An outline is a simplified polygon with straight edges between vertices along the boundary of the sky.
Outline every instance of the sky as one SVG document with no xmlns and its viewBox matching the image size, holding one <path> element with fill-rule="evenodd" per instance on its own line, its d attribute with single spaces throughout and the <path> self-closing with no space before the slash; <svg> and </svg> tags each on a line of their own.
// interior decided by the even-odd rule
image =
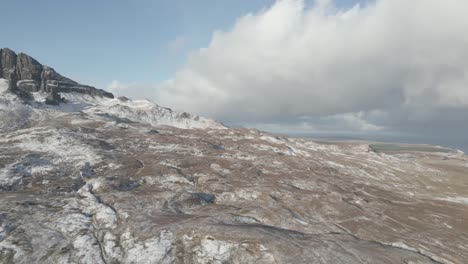
<svg viewBox="0 0 468 264">
<path fill-rule="evenodd" d="M 275 0 L 199 0 L 195 1 L 185 0 L 84 0 L 76 1 L 50 0 L 35 1 L 31 0 L 0 1 L 3 10 L 9 10 L 2 13 L 2 20 L 7 26 L 2 28 L 3 36 L 0 40 L 1 47 L 8 47 L 16 51 L 30 54 L 42 63 L 58 69 L 61 73 L 83 82 L 105 88 L 114 80 L 126 83 L 157 83 L 171 78 L 178 68 L 182 66 L 190 54 L 209 45 L 213 32 L 230 30 L 238 18 L 250 13 L 258 12 L 274 4 Z M 339 6 L 353 6 L 356 0 L 338 0 Z"/>
<path fill-rule="evenodd" d="M 274 132 L 293 134 L 332 134 L 390 138 L 414 138 L 432 143 L 468 146 L 468 34 L 468 0 L 372 0 L 368 1 L 348 0 L 248 0 L 243 1 L 211 0 L 188 1 L 170 0 L 33 1 L 17 0 L 2 2 L 2 21 L 10 21 L 2 30 L 1 46 L 27 53 L 72 79 L 130 97 L 151 99 L 158 104 L 215 118 L 229 125 L 254 127 Z"/>
</svg>

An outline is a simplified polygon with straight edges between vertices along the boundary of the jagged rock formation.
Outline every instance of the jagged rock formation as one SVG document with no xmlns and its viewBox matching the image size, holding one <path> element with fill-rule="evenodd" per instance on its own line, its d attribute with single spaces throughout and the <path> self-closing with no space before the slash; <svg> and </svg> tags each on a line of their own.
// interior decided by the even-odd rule
<svg viewBox="0 0 468 264">
<path fill-rule="evenodd" d="M 13 50 L 6 48 L 0 49 L 0 78 L 8 79 L 10 85 L 9 90 L 21 95 L 24 99 L 28 97 L 28 93 L 33 92 L 44 91 L 49 95 L 46 103 L 51 104 L 57 104 L 63 101 L 58 93 L 68 93 L 73 92 L 105 97 L 111 98 L 115 97 L 111 93 L 89 86 L 80 84 L 59 74 L 52 68 L 43 65 L 29 55 L 23 53 L 17 54 Z"/>
<path fill-rule="evenodd" d="M 16 90 L 17 86 L 16 87 L 17 77 L 16 66 L 17 56 L 13 51 L 7 48 L 0 50 L 0 78 L 4 78 L 10 81 L 9 84 L 9 89 L 12 91 Z"/>
</svg>

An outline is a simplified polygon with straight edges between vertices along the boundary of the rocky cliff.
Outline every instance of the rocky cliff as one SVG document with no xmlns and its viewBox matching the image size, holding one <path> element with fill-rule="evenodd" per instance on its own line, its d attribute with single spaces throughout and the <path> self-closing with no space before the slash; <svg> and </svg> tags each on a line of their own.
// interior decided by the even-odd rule
<svg viewBox="0 0 468 264">
<path fill-rule="evenodd" d="M 78 83 L 57 73 L 53 68 L 43 65 L 29 55 L 22 53 L 17 54 L 12 50 L 8 48 L 0 49 L 0 77 L 9 80 L 9 90 L 20 95 L 23 98 L 27 99 L 31 98 L 28 93 L 42 91 L 47 93 L 48 97 L 45 103 L 52 104 L 56 104 L 63 100 L 58 93 L 65 93 L 74 92 L 96 96 L 114 98 L 113 94 L 100 89 Z"/>
</svg>

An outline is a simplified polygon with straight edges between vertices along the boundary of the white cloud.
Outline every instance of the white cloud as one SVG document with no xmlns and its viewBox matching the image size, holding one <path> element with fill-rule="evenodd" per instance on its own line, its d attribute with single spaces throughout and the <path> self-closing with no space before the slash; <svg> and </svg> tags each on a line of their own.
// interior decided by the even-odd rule
<svg viewBox="0 0 468 264">
<path fill-rule="evenodd" d="M 186 39 L 184 36 L 180 35 L 181 36 L 178 36 L 168 44 L 168 50 L 172 53 L 177 53 L 183 51 L 186 45 Z"/>
<path fill-rule="evenodd" d="M 111 82 L 112 83 L 108 85 L 107 90 L 118 95 L 122 94 L 126 90 L 128 89 L 128 85 L 116 80 L 114 80 Z"/>
<path fill-rule="evenodd" d="M 153 84 L 131 83 L 126 83 L 116 80 L 114 80 L 108 85 L 107 90 L 111 92 L 117 96 L 129 96 L 135 99 L 148 99 L 155 100 L 157 86 Z"/>
<path fill-rule="evenodd" d="M 174 78 L 159 86 L 154 98 L 161 104 L 214 117 L 230 123 L 283 124 L 315 122 L 320 119 L 334 120 L 346 129 L 379 130 L 383 127 L 401 129 L 410 123 L 419 124 L 422 131 L 429 122 L 433 126 L 440 120 L 442 112 L 456 115 L 468 114 L 468 39 L 468 0 L 377 0 L 365 6 L 358 5 L 346 10 L 338 10 L 330 0 L 317 1 L 316 5 L 308 9 L 304 7 L 304 2 L 299 0 L 280 0 L 267 10 L 241 17 L 229 32 L 214 32 L 210 45 L 191 55 L 186 64 L 175 74 Z M 308 121 L 302 120 L 304 116 L 309 117 Z"/>
</svg>

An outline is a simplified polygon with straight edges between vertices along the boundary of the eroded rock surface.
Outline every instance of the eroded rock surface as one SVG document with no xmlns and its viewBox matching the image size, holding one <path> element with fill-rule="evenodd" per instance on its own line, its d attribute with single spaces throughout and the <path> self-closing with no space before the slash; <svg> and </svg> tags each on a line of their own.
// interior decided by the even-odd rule
<svg viewBox="0 0 468 264">
<path fill-rule="evenodd" d="M 409 151 L 398 153 L 376 153 L 366 142 L 319 143 L 308 140 L 276 136 L 250 129 L 225 129 L 215 126 L 206 126 L 201 129 L 183 129 L 164 125 L 177 123 L 159 123 L 145 102 L 133 103 L 129 100 L 81 102 L 68 96 L 69 105 L 59 107 L 23 106 L 4 95 L 0 104 L 35 110 L 17 117 L 25 123 L 15 129 L 1 128 L 0 147 L 0 263 L 279 263 L 466 263 L 468 256 L 468 160 L 462 153 Z"/>
<path fill-rule="evenodd" d="M 23 99 L 32 99 L 27 97 L 27 93 L 34 92 L 43 91 L 49 94 L 47 103 L 54 104 L 58 104 L 63 102 L 58 93 L 68 93 L 72 92 L 104 97 L 113 98 L 112 93 L 86 85 L 80 84 L 59 74 L 53 69 L 40 63 L 29 55 L 22 53 L 17 54 L 9 48 L 4 48 L 0 50 L 0 78 L 8 79 L 10 85 L 9 89 L 21 95 Z"/>
</svg>

